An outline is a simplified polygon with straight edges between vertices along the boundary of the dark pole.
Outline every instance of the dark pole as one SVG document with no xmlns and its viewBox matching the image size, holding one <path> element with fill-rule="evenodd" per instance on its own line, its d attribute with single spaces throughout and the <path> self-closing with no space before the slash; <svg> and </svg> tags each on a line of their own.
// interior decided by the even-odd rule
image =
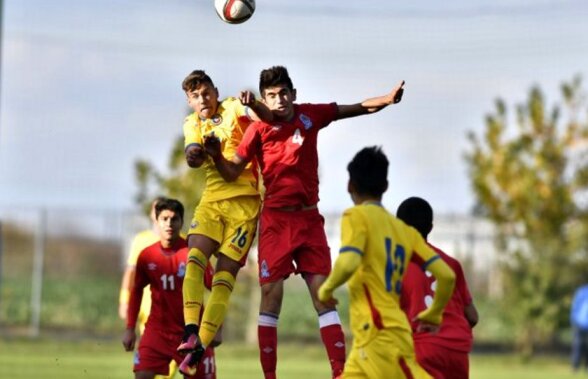
<svg viewBox="0 0 588 379">
<path fill-rule="evenodd" d="M 2 55 L 3 45 L 3 14 L 4 16 L 3 9 L 4 5 L 3 0 L 0 0 L 0 108 L 1 110 L 1 98 L 2 82 L 1 80 L 3 75 L 2 70 L 2 61 L 3 53 Z M 2 221 L 0 218 L 0 293 L 1 295 L 2 283 L 2 231 L 1 227 Z M 0 131 L 1 131 L 1 116 L 2 114 L 0 110 Z M 1 303 L 1 297 L 0 299 L 0 305 Z M 1 138 L 1 132 L 0 136 Z"/>
</svg>

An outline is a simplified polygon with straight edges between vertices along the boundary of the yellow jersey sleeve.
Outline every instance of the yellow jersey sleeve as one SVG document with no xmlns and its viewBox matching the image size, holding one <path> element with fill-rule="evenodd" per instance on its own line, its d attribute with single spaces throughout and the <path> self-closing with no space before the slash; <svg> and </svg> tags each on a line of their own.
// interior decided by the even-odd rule
<svg viewBox="0 0 588 379">
<path fill-rule="evenodd" d="M 412 241 L 412 248 L 414 256 L 413 255 L 412 260 L 420 266 L 424 271 L 433 262 L 441 258 L 441 257 L 428 245 L 425 240 L 420 234 L 417 230 L 412 227 L 407 227 L 407 233 Z"/>
<path fill-rule="evenodd" d="M 184 143 L 184 148 L 192 144 L 202 145 L 202 137 L 201 133 L 197 119 L 198 116 L 194 113 L 186 117 L 183 125 Z"/>
<path fill-rule="evenodd" d="M 455 284 L 455 274 L 449 266 L 441 259 L 438 259 L 433 261 L 428 265 L 427 270 L 432 273 L 437 281 L 437 285 L 432 304 L 426 309 L 421 312 L 417 315 L 417 319 L 439 325 L 442 321 L 442 317 L 443 311 L 452 296 Z"/>
<path fill-rule="evenodd" d="M 147 247 L 155 243 L 159 240 L 159 236 L 150 229 L 138 233 L 133 239 L 130 249 L 129 255 L 127 259 L 127 266 L 136 266 L 139 254 Z"/>
<path fill-rule="evenodd" d="M 363 215 L 359 212 L 357 208 L 352 208 L 345 211 L 342 217 L 341 226 L 341 245 L 339 253 L 343 253 L 350 252 L 362 255 L 364 254 L 368 235 L 367 224 L 364 219 Z"/>
</svg>

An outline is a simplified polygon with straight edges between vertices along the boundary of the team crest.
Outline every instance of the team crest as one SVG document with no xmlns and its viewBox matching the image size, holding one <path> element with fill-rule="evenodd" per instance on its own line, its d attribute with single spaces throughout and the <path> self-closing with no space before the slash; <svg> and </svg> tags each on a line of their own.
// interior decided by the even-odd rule
<svg viewBox="0 0 588 379">
<path fill-rule="evenodd" d="M 138 349 L 135 351 L 134 358 L 134 364 L 136 365 L 140 364 L 140 357 Z"/>
<path fill-rule="evenodd" d="M 192 223 L 191 222 L 190 228 L 193 229 L 197 228 L 199 225 L 200 224 L 196 221 Z"/>
<path fill-rule="evenodd" d="M 153 271 L 157 269 L 157 264 L 155 263 L 149 263 L 148 266 L 148 270 Z"/>
<path fill-rule="evenodd" d="M 186 264 L 185 262 L 181 262 L 178 268 L 177 276 L 180 277 L 180 278 L 185 276 L 186 268 Z"/>
<path fill-rule="evenodd" d="M 219 114 L 215 114 L 211 119 L 212 123 L 215 125 L 220 125 L 222 123 L 223 119 L 221 115 Z"/>
<path fill-rule="evenodd" d="M 264 259 L 261 264 L 260 274 L 261 278 L 269 278 L 270 274 L 268 268 L 267 262 Z"/>
<path fill-rule="evenodd" d="M 307 116 L 304 114 L 300 114 L 299 117 L 300 121 L 303 123 L 305 130 L 306 130 L 310 129 L 313 125 L 311 119 Z"/>
</svg>

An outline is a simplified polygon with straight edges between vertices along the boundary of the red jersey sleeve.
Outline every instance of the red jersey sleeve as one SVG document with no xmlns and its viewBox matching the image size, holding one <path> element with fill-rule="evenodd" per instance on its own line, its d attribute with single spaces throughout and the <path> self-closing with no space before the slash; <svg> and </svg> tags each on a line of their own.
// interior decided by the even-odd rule
<svg viewBox="0 0 588 379">
<path fill-rule="evenodd" d="M 256 121 L 251 124 L 246 130 L 240 143 L 236 153 L 239 157 L 248 162 L 252 161 L 253 159 L 260 150 L 261 146 L 261 140 L 260 127 L 264 125 L 264 123 L 260 121 Z"/>
<path fill-rule="evenodd" d="M 327 104 L 312 104 L 313 117 L 317 120 L 318 124 L 321 129 L 329 125 L 333 121 L 337 120 L 338 112 L 338 105 L 334 102 Z"/>
<path fill-rule="evenodd" d="M 138 316 L 140 310 L 141 302 L 143 295 L 144 288 L 148 283 L 148 279 L 145 273 L 145 268 L 144 261 L 145 260 L 141 259 L 142 254 L 140 254 L 136 265 L 134 281 L 132 289 L 130 295 L 128 307 L 127 312 L 127 328 L 135 328 Z"/>
<path fill-rule="evenodd" d="M 456 293 L 460 296 L 464 306 L 470 305 L 473 301 L 472 297 L 466 282 L 464 273 L 460 263 L 456 260 L 453 261 L 456 262 L 452 265 L 452 269 L 453 269 L 456 275 L 456 283 L 454 293 Z"/>
</svg>

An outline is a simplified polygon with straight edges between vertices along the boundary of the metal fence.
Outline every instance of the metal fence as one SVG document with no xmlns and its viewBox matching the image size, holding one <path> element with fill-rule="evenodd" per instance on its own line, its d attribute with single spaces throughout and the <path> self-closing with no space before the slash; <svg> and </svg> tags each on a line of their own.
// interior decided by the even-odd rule
<svg viewBox="0 0 588 379">
<path fill-rule="evenodd" d="M 122 332 L 124 326 L 117 316 L 118 291 L 131 239 L 139 231 L 150 226 L 148 218 L 135 212 L 84 209 L 12 208 L 0 207 L 0 331 L 37 336 L 45 330 L 56 330 L 61 333 L 110 334 Z M 496 252 L 492 243 L 492 226 L 486 221 L 458 215 L 442 215 L 437 217 L 430 241 L 461 261 L 472 288 L 477 294 L 499 296 L 500 286 L 493 272 L 496 265 Z M 258 301 L 256 251 L 254 246 L 250 255 L 250 261 L 239 277 L 227 322 L 227 338 L 255 341 Z M 304 338 L 315 338 L 316 317 L 306 288 L 301 279 L 287 280 L 285 301 L 280 323 L 292 324 L 281 333 L 295 334 Z M 339 230 L 340 215 L 326 214 L 325 227 L 334 259 L 339 247 Z"/>
</svg>

